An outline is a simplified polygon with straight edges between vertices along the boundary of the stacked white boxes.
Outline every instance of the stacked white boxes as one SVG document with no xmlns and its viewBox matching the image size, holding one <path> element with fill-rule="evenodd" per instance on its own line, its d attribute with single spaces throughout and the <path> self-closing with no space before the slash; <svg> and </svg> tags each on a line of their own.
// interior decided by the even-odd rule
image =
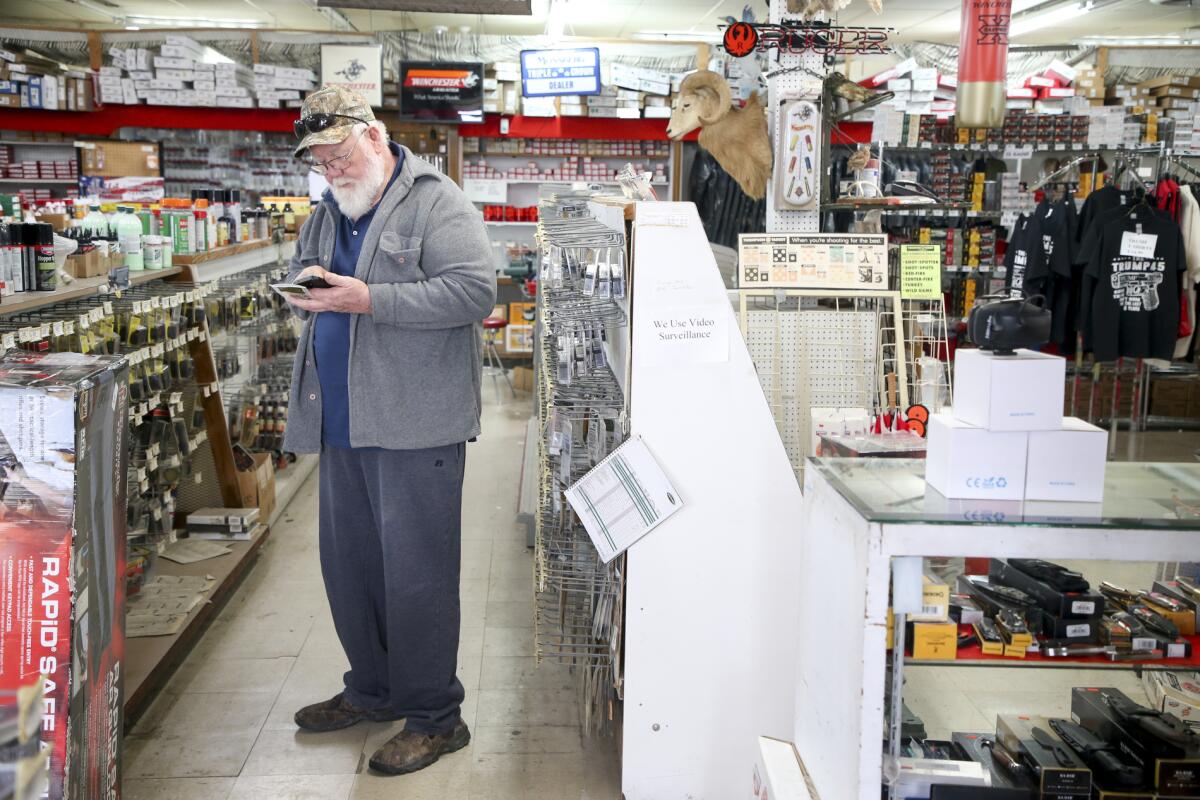
<svg viewBox="0 0 1200 800">
<path fill-rule="evenodd" d="M 136 48 L 110 48 L 111 66 L 101 67 L 99 78 L 100 103 L 137 104 L 234 108 L 269 108 L 298 107 L 306 93 L 316 88 L 316 75 L 309 69 L 261 64 L 251 67 L 233 62 L 207 63 L 205 46 L 186 36 L 169 35 L 157 52 Z"/>
<path fill-rule="evenodd" d="M 307 93 L 316 89 L 316 75 L 312 70 L 300 68 L 263 64 L 255 64 L 253 70 L 253 85 L 259 108 L 299 107 Z"/>
<path fill-rule="evenodd" d="M 1081 420 L 1064 417 L 1065 359 L 1028 350 L 1017 350 L 1013 355 L 998 355 L 991 351 L 958 349 L 955 360 L 954 402 L 951 412 L 931 415 L 928 431 L 926 481 L 947 498 L 970 499 L 1096 502 L 1102 501 L 1108 433 Z"/>
</svg>

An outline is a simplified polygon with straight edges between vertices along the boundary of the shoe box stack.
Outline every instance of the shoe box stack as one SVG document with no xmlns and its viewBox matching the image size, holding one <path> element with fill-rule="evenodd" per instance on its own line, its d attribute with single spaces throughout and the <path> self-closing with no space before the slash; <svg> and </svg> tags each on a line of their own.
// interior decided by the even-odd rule
<svg viewBox="0 0 1200 800">
<path fill-rule="evenodd" d="M 931 415 L 928 431 L 926 481 L 946 498 L 965 499 L 1063 501 L 1098 503 L 1102 500 L 1108 435 L 1102 430 L 1075 417 L 1064 417 L 1065 359 L 1020 348 L 1011 355 L 999 355 L 991 351 L 958 349 L 955 360 L 953 405 L 951 411 Z"/>
</svg>

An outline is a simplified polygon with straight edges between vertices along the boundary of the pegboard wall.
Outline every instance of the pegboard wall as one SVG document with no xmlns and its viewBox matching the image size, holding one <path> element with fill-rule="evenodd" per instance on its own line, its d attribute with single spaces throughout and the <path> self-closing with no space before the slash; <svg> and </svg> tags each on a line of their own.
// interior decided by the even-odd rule
<svg viewBox="0 0 1200 800">
<path fill-rule="evenodd" d="M 751 307 L 744 304 L 739 319 L 744 337 L 794 471 L 800 476 L 805 459 L 811 452 L 811 408 L 879 408 L 884 401 L 880 356 L 885 324 L 891 316 L 847 298 L 836 299 L 832 308 L 808 309 L 800 296 L 776 301 L 764 295 L 755 299 L 769 303 L 774 307 Z"/>
<path fill-rule="evenodd" d="M 822 92 L 822 82 L 807 72 L 797 70 L 777 75 L 768 79 L 767 105 L 768 111 L 768 128 L 772 137 L 772 151 L 778 155 L 781 148 L 777 146 L 783 136 L 781 104 L 786 99 L 809 99 L 819 103 Z M 766 232 L 785 232 L 820 233 L 819 210 L 801 211 L 785 210 L 776 207 L 774 181 L 768 184 L 766 218 Z M 820 76 L 827 72 L 822 56 L 812 51 L 796 54 L 771 50 L 769 71 L 800 66 Z M 787 14 L 787 0 L 771 0 L 769 21 L 776 25 L 786 18 L 799 18 L 798 14 Z M 818 158 L 823 159 L 822 153 L 818 153 Z M 824 149 L 823 141 L 819 146 Z"/>
</svg>

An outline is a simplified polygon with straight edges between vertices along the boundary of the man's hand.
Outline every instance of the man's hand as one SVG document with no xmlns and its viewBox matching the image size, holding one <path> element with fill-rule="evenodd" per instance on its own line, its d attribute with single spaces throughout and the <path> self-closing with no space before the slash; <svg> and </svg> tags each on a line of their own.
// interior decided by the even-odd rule
<svg viewBox="0 0 1200 800">
<path fill-rule="evenodd" d="M 329 311 L 347 313 L 369 314 L 373 311 L 368 285 L 355 278 L 327 271 L 317 265 L 304 269 L 297 278 L 313 274 L 319 275 L 332 286 L 328 289 L 310 289 L 310 298 L 286 295 L 287 301 L 302 310 L 309 312 Z"/>
</svg>

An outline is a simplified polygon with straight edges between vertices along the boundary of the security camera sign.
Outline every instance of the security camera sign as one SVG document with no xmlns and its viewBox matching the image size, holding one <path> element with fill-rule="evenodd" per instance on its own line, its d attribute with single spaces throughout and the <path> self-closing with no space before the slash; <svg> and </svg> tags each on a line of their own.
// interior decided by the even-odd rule
<svg viewBox="0 0 1200 800">
<path fill-rule="evenodd" d="M 578 48 L 574 49 L 540 50 L 525 50 L 521 52 L 522 95 L 526 97 L 541 97 L 567 95 L 595 95 L 601 91 L 599 48 Z"/>
</svg>

